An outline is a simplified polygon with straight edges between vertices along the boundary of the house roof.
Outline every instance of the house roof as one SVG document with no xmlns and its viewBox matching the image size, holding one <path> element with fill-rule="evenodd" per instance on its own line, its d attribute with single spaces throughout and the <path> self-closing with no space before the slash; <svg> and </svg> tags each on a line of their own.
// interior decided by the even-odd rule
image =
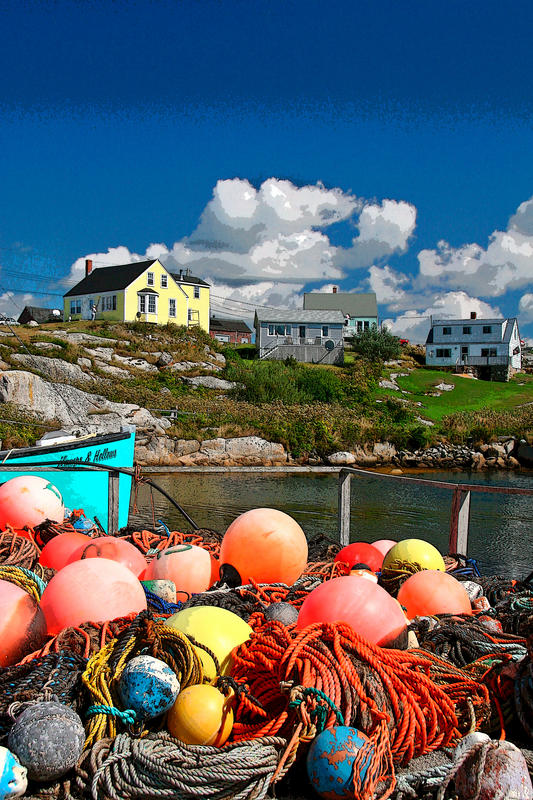
<svg viewBox="0 0 533 800">
<path fill-rule="evenodd" d="M 306 310 L 296 309 L 288 311 L 281 311 L 265 309 L 257 309 L 255 313 L 257 322 L 278 323 L 316 323 L 321 324 L 328 323 L 332 324 L 336 323 L 344 325 L 344 314 L 339 310 Z"/>
<path fill-rule="evenodd" d="M 510 341 L 515 324 L 518 326 L 517 318 L 479 318 L 473 319 L 467 318 L 465 319 L 449 319 L 433 320 L 425 344 L 428 345 L 434 343 L 434 337 L 433 332 L 436 326 L 455 326 L 459 327 L 468 325 L 474 327 L 480 327 L 483 325 L 492 325 L 505 326 L 501 340 L 502 344 Z M 447 341 L 452 342 L 459 340 L 464 341 L 460 333 L 455 339 L 452 335 Z M 470 343 L 483 344 L 486 342 L 473 342 L 469 339 Z"/>
<path fill-rule="evenodd" d="M 502 324 L 509 320 L 502 318 L 474 318 L 476 319 L 467 318 L 465 319 L 432 319 L 432 327 L 440 325 L 473 325 Z"/>
<path fill-rule="evenodd" d="M 93 269 L 89 275 L 85 277 L 65 294 L 64 297 L 99 293 L 124 289 L 134 280 L 155 263 L 157 259 L 132 263 L 128 264 L 97 268 Z"/>
<path fill-rule="evenodd" d="M 320 310 L 318 309 L 330 310 L 339 309 L 342 313 L 351 317 L 377 317 L 378 314 L 376 297 L 375 293 L 338 293 L 311 292 L 309 293 L 304 293 L 304 309 L 309 310 Z"/>
<path fill-rule="evenodd" d="M 65 297 L 100 293 L 124 289 L 128 286 L 138 277 L 159 260 L 153 259 L 128 264 L 96 268 L 87 276 L 74 286 L 64 295 Z M 169 273 L 177 283 L 206 286 L 210 286 L 205 281 L 191 275 Z"/>
<path fill-rule="evenodd" d="M 203 280 L 197 277 L 190 275 L 182 274 L 181 277 L 179 273 L 170 272 L 173 279 L 178 283 L 182 283 L 194 285 L 198 285 L 208 287 L 211 285 Z"/>
<path fill-rule="evenodd" d="M 227 319 L 211 317 L 210 320 L 210 331 L 229 331 L 241 333 L 251 334 L 252 332 L 248 325 L 243 320 L 231 319 Z"/>
<path fill-rule="evenodd" d="M 58 315 L 53 315 L 53 308 L 47 308 L 31 306 L 25 306 L 23 310 L 19 316 L 18 320 L 20 323 L 21 317 L 30 318 L 39 323 L 43 323 L 51 321 L 62 320 L 63 316 L 62 310 L 58 309 L 61 313 Z"/>
</svg>

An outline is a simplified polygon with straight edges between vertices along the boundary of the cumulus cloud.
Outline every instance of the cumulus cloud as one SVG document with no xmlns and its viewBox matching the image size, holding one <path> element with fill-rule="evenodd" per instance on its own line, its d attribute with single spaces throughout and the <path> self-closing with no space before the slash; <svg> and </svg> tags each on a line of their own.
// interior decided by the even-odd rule
<svg viewBox="0 0 533 800">
<path fill-rule="evenodd" d="M 533 322 L 533 293 L 525 293 L 521 298 L 519 302 L 519 310 L 520 316 L 522 321 L 526 323 Z"/>
<path fill-rule="evenodd" d="M 132 252 L 125 246 L 110 247 L 106 252 L 91 253 L 77 259 L 72 265 L 68 275 L 63 282 L 65 286 L 71 286 L 80 281 L 85 275 L 85 260 L 89 259 L 93 261 L 93 268 L 97 268 L 121 265 L 151 259 L 162 258 L 168 255 L 168 248 L 163 244 L 150 244 L 147 248 L 145 254 L 139 254 Z"/>
<path fill-rule="evenodd" d="M 407 293 L 404 287 L 408 282 L 407 276 L 401 273 L 394 271 L 388 264 L 381 268 L 376 266 L 370 266 L 368 282 L 371 290 L 376 294 L 377 302 L 381 304 L 397 304 L 406 299 Z"/>
<path fill-rule="evenodd" d="M 452 288 L 460 285 L 467 291 L 486 297 L 495 297 L 503 295 L 508 291 L 521 288 L 533 282 L 533 198 L 521 204 L 514 215 L 510 219 L 506 231 L 496 230 L 490 235 L 488 246 L 484 248 L 474 242 L 457 248 L 452 247 L 445 241 L 440 241 L 435 249 L 423 249 L 418 256 L 420 271 L 418 286 L 436 285 Z"/>
<path fill-rule="evenodd" d="M 394 319 L 390 318 L 383 321 L 383 325 L 385 325 L 396 335 L 406 338 L 415 343 L 424 343 L 429 330 L 431 317 L 438 319 L 469 319 L 471 312 L 475 312 L 479 318 L 499 318 L 503 316 L 499 309 L 477 298 L 469 296 L 465 291 L 456 291 L 434 296 L 432 304 L 421 311 L 409 310 Z"/>
</svg>

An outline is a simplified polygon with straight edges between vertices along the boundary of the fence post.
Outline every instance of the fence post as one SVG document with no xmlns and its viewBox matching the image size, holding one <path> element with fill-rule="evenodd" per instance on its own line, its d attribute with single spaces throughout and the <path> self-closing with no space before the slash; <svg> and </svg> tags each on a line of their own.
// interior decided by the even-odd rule
<svg viewBox="0 0 533 800">
<path fill-rule="evenodd" d="M 468 552 L 468 541 L 471 493 L 458 485 L 453 491 L 450 520 L 449 551 L 451 553 L 467 556 Z"/>
<path fill-rule="evenodd" d="M 351 495 L 351 473 L 341 469 L 339 474 L 338 493 L 338 528 L 339 542 L 342 548 L 346 546 L 350 543 L 350 517 Z"/>
<path fill-rule="evenodd" d="M 110 470 L 108 473 L 108 522 L 107 535 L 115 535 L 118 531 L 119 521 L 119 483 L 120 473 Z"/>
</svg>

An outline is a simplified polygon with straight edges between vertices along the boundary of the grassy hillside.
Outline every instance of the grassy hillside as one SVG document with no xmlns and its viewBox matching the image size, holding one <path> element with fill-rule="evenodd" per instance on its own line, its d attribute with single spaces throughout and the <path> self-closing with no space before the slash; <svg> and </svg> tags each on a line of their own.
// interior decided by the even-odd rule
<svg viewBox="0 0 533 800">
<path fill-rule="evenodd" d="M 385 439 L 410 450 L 446 438 L 456 442 L 489 440 L 502 433 L 533 439 L 533 404 L 533 375 L 519 375 L 509 383 L 482 382 L 420 367 L 420 353 L 404 353 L 397 367 L 371 363 L 350 353 L 344 368 L 242 359 L 235 348 L 223 348 L 203 332 L 168 326 L 158 328 L 143 323 L 123 324 L 85 322 L 61 325 L 66 334 L 58 333 L 58 326 L 18 327 L 0 337 L 0 357 L 8 368 L 21 369 L 14 355 L 18 352 L 55 358 L 82 366 L 86 376 L 95 379 L 91 389 L 116 402 L 133 402 L 163 414 L 171 408 L 181 411 L 169 434 L 179 438 L 202 440 L 222 436 L 258 435 L 284 444 L 295 456 L 325 456 L 334 451 Z M 0 437 L 6 447 L 32 443 L 43 431 L 19 409 L 3 407 L 0 424 Z M 196 388 L 184 382 L 183 377 L 208 374 L 236 382 L 235 390 Z M 110 373 L 94 354 L 94 347 L 112 348 L 111 362 L 125 370 L 119 378 Z M 223 370 L 216 372 L 205 362 L 222 351 L 228 360 Z M 99 342 L 89 344 L 72 339 L 68 334 L 78 332 L 102 337 Z M 138 368 L 127 359 L 139 358 L 152 367 L 152 373 Z M 392 377 L 398 389 L 381 388 L 378 381 Z M 188 361 L 185 371 L 173 371 L 172 364 Z M 455 386 L 452 391 L 439 391 L 436 387 L 441 383 Z M 167 364 L 161 362 L 161 353 L 171 359 Z M 57 345 L 50 349 L 42 346 L 48 342 Z"/>
</svg>

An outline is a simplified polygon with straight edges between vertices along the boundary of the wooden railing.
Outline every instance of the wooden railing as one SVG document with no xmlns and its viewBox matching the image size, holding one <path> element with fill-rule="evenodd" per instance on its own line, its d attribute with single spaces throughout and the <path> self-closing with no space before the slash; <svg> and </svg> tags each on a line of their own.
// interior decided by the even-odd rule
<svg viewBox="0 0 533 800">
<path fill-rule="evenodd" d="M 470 500 L 472 492 L 496 494 L 509 494 L 525 496 L 533 496 L 533 489 L 479 485 L 475 484 L 461 484 L 373 472 L 366 470 L 348 467 L 344 467 L 339 471 L 338 488 L 338 533 L 341 546 L 346 546 L 350 541 L 351 497 L 351 479 L 353 475 L 371 477 L 377 480 L 389 480 L 402 482 L 406 485 L 420 485 L 433 488 L 448 489 L 452 491 L 448 548 L 448 552 L 468 556 L 468 542 L 470 515 Z"/>
</svg>

